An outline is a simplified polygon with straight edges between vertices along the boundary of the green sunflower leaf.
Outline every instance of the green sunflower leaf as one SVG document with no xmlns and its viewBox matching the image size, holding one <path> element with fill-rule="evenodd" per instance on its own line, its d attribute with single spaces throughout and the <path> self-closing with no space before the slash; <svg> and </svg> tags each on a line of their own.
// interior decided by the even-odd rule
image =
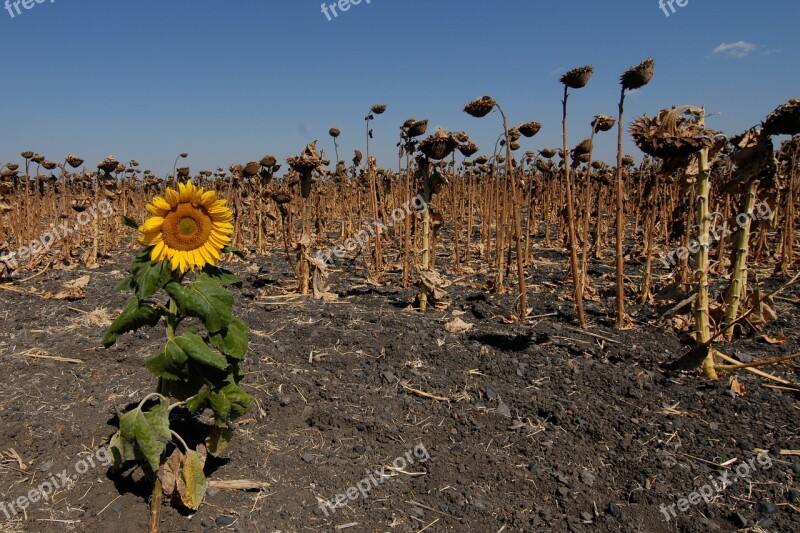
<svg viewBox="0 0 800 533">
<path fill-rule="evenodd" d="M 120 218 L 121 222 L 125 225 L 134 229 L 138 230 L 141 225 L 133 219 L 129 217 L 122 215 Z"/>
<path fill-rule="evenodd" d="M 165 288 L 170 297 L 176 302 L 181 312 L 185 315 L 196 317 L 202 321 L 207 331 L 213 334 L 226 328 L 232 319 L 232 313 L 233 299 L 232 295 L 217 283 L 206 281 L 198 281 L 185 286 L 175 282 L 168 283 Z"/>
<path fill-rule="evenodd" d="M 145 367 L 153 374 L 157 377 L 169 380 L 186 380 L 189 376 L 189 371 L 187 363 L 188 357 L 185 352 L 173 344 L 168 343 L 167 348 L 163 351 L 148 357 L 145 361 Z"/>
<path fill-rule="evenodd" d="M 121 432 L 118 432 L 113 435 L 108 445 L 108 450 L 113 460 L 113 469 L 118 470 L 123 466 L 125 462 L 134 461 L 136 458 L 134 450 L 134 444 L 121 436 Z"/>
<path fill-rule="evenodd" d="M 227 370 L 229 365 L 225 356 L 213 350 L 204 342 L 203 338 L 196 334 L 188 332 L 184 332 L 182 336 L 177 337 L 167 342 L 166 353 L 172 353 L 176 358 L 179 352 L 196 362 L 215 369 L 223 371 Z"/>
<path fill-rule="evenodd" d="M 219 332 L 210 335 L 209 339 L 212 345 L 226 355 L 239 360 L 243 360 L 248 350 L 249 342 L 249 334 L 247 326 L 237 318 L 233 318 L 227 327 Z"/>
<path fill-rule="evenodd" d="M 167 283 L 169 282 L 172 276 L 171 264 L 167 261 L 151 262 L 148 257 L 148 261 L 134 263 L 133 273 L 137 287 L 137 296 L 142 300 L 147 298 L 154 294 Z"/>
<path fill-rule="evenodd" d="M 128 300 L 125 308 L 121 314 L 116 318 L 108 329 L 102 341 L 104 346 L 108 348 L 113 345 L 122 334 L 137 330 L 144 326 L 155 326 L 158 322 L 161 316 L 161 311 L 146 304 L 140 302 L 136 296 L 131 296 Z"/>
<path fill-rule="evenodd" d="M 217 457 L 223 453 L 228 446 L 232 438 L 232 430 L 228 427 L 214 425 L 206 441 L 206 446 L 209 453 L 213 456 Z"/>
<path fill-rule="evenodd" d="M 171 441 L 171 434 L 169 426 L 169 414 L 166 406 L 163 400 L 144 413 L 139 407 L 120 416 L 120 432 L 121 438 L 134 444 L 134 452 L 137 458 L 144 459 L 153 471 L 158 471 L 161 461 L 161 457 L 166 449 L 167 443 Z"/>
<path fill-rule="evenodd" d="M 229 245 L 224 246 L 222 250 L 222 253 L 230 253 L 240 258 L 241 259 L 245 259 L 244 253 L 239 249 L 235 246 L 231 244 L 227 244 Z"/>
<path fill-rule="evenodd" d="M 206 264 L 202 270 L 197 273 L 197 281 L 215 282 L 224 286 L 236 286 L 241 288 L 243 282 L 238 277 L 228 270 L 208 264 Z"/>
</svg>

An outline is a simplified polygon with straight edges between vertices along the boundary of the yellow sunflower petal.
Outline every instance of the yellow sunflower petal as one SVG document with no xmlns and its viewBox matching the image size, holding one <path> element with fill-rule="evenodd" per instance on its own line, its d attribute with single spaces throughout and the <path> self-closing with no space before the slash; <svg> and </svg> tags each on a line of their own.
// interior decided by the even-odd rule
<svg viewBox="0 0 800 533">
<path fill-rule="evenodd" d="M 158 262 L 163 260 L 165 255 L 165 250 L 166 246 L 162 239 L 155 245 L 151 253 L 151 260 L 154 262 Z"/>
<path fill-rule="evenodd" d="M 199 204 L 205 207 L 210 207 L 216 200 L 216 192 L 212 190 L 213 191 L 207 191 L 202 194 L 200 198 Z"/>
<path fill-rule="evenodd" d="M 220 259 L 220 255 L 219 250 L 215 247 L 207 244 L 201 248 L 202 253 L 205 255 L 209 263 L 214 264 Z"/>
<path fill-rule="evenodd" d="M 152 205 L 157 208 L 167 211 L 171 209 L 170 203 L 166 201 L 163 197 L 157 196 L 152 199 Z"/>
<path fill-rule="evenodd" d="M 185 183 L 179 183 L 179 199 L 180 203 L 189 203 L 191 200 L 194 193 L 194 185 L 190 182 Z"/>
<path fill-rule="evenodd" d="M 168 210 L 161 209 L 151 204 L 147 204 L 146 207 L 147 211 L 151 213 L 153 215 L 158 217 L 162 217 L 165 215 Z"/>
<path fill-rule="evenodd" d="M 166 200 L 170 206 L 170 209 L 174 209 L 178 205 L 180 198 L 179 194 L 174 190 L 170 188 L 166 188 Z"/>
<path fill-rule="evenodd" d="M 139 231 L 143 233 L 146 233 L 160 230 L 164 222 L 164 217 L 152 217 L 146 220 L 142 226 L 140 226 Z"/>
<path fill-rule="evenodd" d="M 206 261 L 204 257 L 202 255 L 200 251 L 200 249 L 196 249 L 192 251 L 196 267 L 201 268 L 205 265 Z"/>
<path fill-rule="evenodd" d="M 139 243 L 146 246 L 151 246 L 163 241 L 163 235 L 159 232 L 150 232 L 143 235 L 139 237 Z"/>
</svg>

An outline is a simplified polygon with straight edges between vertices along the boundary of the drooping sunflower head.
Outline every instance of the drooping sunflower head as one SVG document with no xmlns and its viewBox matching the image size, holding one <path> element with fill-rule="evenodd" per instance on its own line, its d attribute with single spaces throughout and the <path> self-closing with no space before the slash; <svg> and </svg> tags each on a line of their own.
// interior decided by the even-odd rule
<svg viewBox="0 0 800 533">
<path fill-rule="evenodd" d="M 192 182 L 179 183 L 177 192 L 170 188 L 166 188 L 166 198 L 156 196 L 146 208 L 153 215 L 138 229 L 142 234 L 138 240 L 142 245 L 152 246 L 151 259 L 154 263 L 169 259 L 173 270 L 178 270 L 182 273 L 197 268 L 201 268 L 207 264 L 214 265 L 219 259 L 223 248 L 231 242 L 230 236 L 233 232 L 232 219 L 232 212 L 226 205 L 226 200 L 218 199 L 215 191 L 206 191 L 202 188 L 196 188 Z"/>
</svg>

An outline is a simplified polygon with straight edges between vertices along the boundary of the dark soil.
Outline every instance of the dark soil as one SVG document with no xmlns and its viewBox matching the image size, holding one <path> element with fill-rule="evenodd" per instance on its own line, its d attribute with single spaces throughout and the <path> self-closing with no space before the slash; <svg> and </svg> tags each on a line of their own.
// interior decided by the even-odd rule
<svg viewBox="0 0 800 533">
<path fill-rule="evenodd" d="M 162 510 L 162 531 L 486 531 L 664 532 L 669 531 L 800 531 L 800 492 L 793 482 L 800 474 L 800 457 L 779 452 L 800 449 L 798 395 L 749 372 L 736 373 L 745 395 L 732 392 L 729 373 L 712 383 L 695 373 L 668 373 L 659 364 L 678 358 L 692 344 L 688 333 L 656 323 L 657 311 L 629 304 L 636 328 L 617 332 L 613 326 L 613 271 L 606 264 L 590 269 L 602 297 L 586 305 L 593 335 L 577 332 L 565 277 L 566 255 L 561 251 L 535 249 L 529 295 L 533 318 L 523 323 L 507 321 L 516 295 L 487 293 L 485 275 L 452 272 L 444 256 L 439 266 L 455 284 L 448 290 L 449 308 L 421 314 L 407 309 L 416 291 L 399 288 L 399 272 L 390 273 L 381 285 L 366 283 L 363 267 L 353 266 L 331 284 L 340 300 L 330 303 L 287 295 L 295 288 L 281 253 L 230 266 L 245 279 L 234 312 L 252 328 L 244 385 L 256 400 L 251 412 L 240 420 L 226 459 L 206 466 L 211 480 L 250 479 L 269 483 L 262 493 L 211 489 L 199 511 L 191 515 L 165 505 Z M 131 254 L 124 254 L 118 262 L 90 271 L 52 269 L 14 289 L 55 292 L 65 281 L 90 274 L 86 299 L 68 302 L 0 289 L 0 358 L 6 376 L 0 402 L 0 501 L 11 502 L 94 452 L 114 432 L 114 411 L 142 398 L 156 386 L 142 362 L 163 341 L 160 328 L 124 336 L 111 350 L 101 348 L 103 306 L 113 318 L 127 297 L 114 291 Z M 68 487 L 7 520 L 0 507 L 0 531 L 146 532 L 149 488 L 138 472 L 116 475 L 97 463 Z M 755 335 L 718 346 L 725 354 L 766 358 L 798 352 L 798 290 L 793 286 L 777 304 L 778 317 L 763 333 L 787 335 L 785 345 L 770 345 Z M 662 510 L 757 456 L 760 450 L 768 450 L 769 470 L 756 461 L 748 475 L 667 521 Z M 334 510 L 319 504 L 360 484 L 370 490 Z M 788 363 L 767 369 L 789 381 L 800 382 L 797 366 Z M 468 332 L 452 334 L 444 326 L 456 317 L 475 326 Z M 385 469 L 385 481 L 375 486 L 369 476 L 394 463 L 398 470 Z M 769 290 L 786 279 L 761 276 Z M 36 356 L 79 358 L 79 365 Z M 202 428 L 203 418 L 186 422 Z"/>
</svg>

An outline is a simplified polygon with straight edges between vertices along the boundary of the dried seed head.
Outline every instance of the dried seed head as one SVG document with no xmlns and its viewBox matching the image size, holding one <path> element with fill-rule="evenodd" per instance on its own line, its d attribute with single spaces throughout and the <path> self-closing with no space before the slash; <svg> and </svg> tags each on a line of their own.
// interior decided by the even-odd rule
<svg viewBox="0 0 800 533">
<path fill-rule="evenodd" d="M 545 158 L 549 159 L 555 156 L 557 152 L 555 149 L 549 148 L 545 148 L 540 151 L 540 155 Z"/>
<path fill-rule="evenodd" d="M 634 163 L 634 159 L 632 156 L 628 155 L 624 155 L 622 159 L 623 165 L 626 166 L 632 166 Z"/>
<path fill-rule="evenodd" d="M 339 137 L 341 133 L 339 129 L 337 128 L 330 128 L 329 131 L 329 135 L 334 138 L 338 138 Z"/>
<path fill-rule="evenodd" d="M 701 110 L 690 106 L 683 106 L 675 108 L 662 110 L 656 118 L 642 117 L 634 121 L 630 129 L 631 134 L 637 146 L 646 154 L 666 160 L 682 158 L 686 158 L 704 148 L 711 148 L 714 144 L 716 132 L 702 126 L 697 122 L 696 117 Z"/>
<path fill-rule="evenodd" d="M 190 174 L 190 167 L 181 167 L 177 169 L 177 173 L 178 177 L 183 178 L 188 178 Z"/>
<path fill-rule="evenodd" d="M 107 174 L 112 172 L 116 170 L 118 163 L 113 155 L 109 155 L 109 156 L 99 163 L 98 162 L 97 168 L 101 170 Z"/>
<path fill-rule="evenodd" d="M 800 134 L 800 99 L 792 99 L 775 109 L 766 119 L 763 124 L 763 133 L 768 136 L 779 135 L 795 135 Z"/>
<path fill-rule="evenodd" d="M 569 71 L 560 78 L 560 82 L 570 88 L 575 89 L 579 89 L 585 87 L 593 74 L 593 66 L 584 66 Z"/>
<path fill-rule="evenodd" d="M 359 166 L 361 162 L 363 159 L 363 155 L 361 151 L 357 149 L 355 150 L 354 151 L 354 155 L 353 162 L 355 166 Z"/>
<path fill-rule="evenodd" d="M 652 79 L 654 74 L 655 64 L 653 58 L 648 58 L 648 59 L 625 72 L 621 77 L 621 82 L 624 89 L 629 90 L 638 89 L 648 84 Z"/>
<path fill-rule="evenodd" d="M 438 130 L 437 132 L 420 142 L 418 150 L 430 159 L 435 160 L 440 160 L 447 157 L 459 146 L 459 142 L 450 134 L 442 130 Z"/>
<path fill-rule="evenodd" d="M 470 157 L 479 151 L 479 147 L 475 143 L 471 142 L 459 146 L 458 149 L 462 154 L 462 155 L 466 157 Z"/>
<path fill-rule="evenodd" d="M 417 137 L 422 135 L 426 133 L 428 126 L 428 119 L 423 119 L 425 120 L 415 121 L 409 126 L 407 134 L 409 138 Z"/>
<path fill-rule="evenodd" d="M 19 169 L 19 165 L 15 163 L 10 163 L 6 165 L 9 171 L 13 172 L 18 170 Z"/>
<path fill-rule="evenodd" d="M 57 167 L 57 163 L 50 161 L 45 160 L 42 164 L 43 167 L 47 170 L 53 170 Z"/>
<path fill-rule="evenodd" d="M 31 161 L 35 163 L 40 164 L 44 162 L 44 156 L 38 154 L 34 154 L 34 155 L 31 159 Z"/>
<path fill-rule="evenodd" d="M 490 113 L 496 105 L 497 103 L 493 98 L 487 95 L 488 96 L 483 96 L 471 102 L 465 106 L 464 111 L 475 118 L 480 118 L 484 117 Z"/>
<path fill-rule="evenodd" d="M 275 166 L 277 163 L 277 161 L 275 157 L 271 155 L 265 155 L 259 162 L 259 164 L 263 167 L 271 168 Z"/>
<path fill-rule="evenodd" d="M 606 132 L 610 130 L 614 127 L 616 123 L 616 119 L 612 117 L 605 115 L 599 115 L 594 118 L 591 124 L 594 131 L 601 132 Z"/>
<path fill-rule="evenodd" d="M 34 152 L 30 151 L 23 151 L 20 156 L 27 160 L 31 159 L 35 156 Z"/>
<path fill-rule="evenodd" d="M 573 152 L 573 157 L 579 157 L 584 155 L 588 155 L 593 150 L 593 144 L 591 138 L 587 138 L 577 145 Z"/>
<path fill-rule="evenodd" d="M 189 154 L 187 153 L 189 152 L 182 152 L 179 154 L 180 158 L 187 158 Z"/>
<path fill-rule="evenodd" d="M 244 177 L 250 177 L 255 176 L 259 171 L 262 165 L 258 162 L 249 162 L 242 168 L 242 173 Z"/>
<path fill-rule="evenodd" d="M 541 128 L 541 124 L 535 121 L 531 121 L 519 125 L 515 128 L 524 136 L 528 138 L 535 136 L 539 132 Z"/>
<path fill-rule="evenodd" d="M 385 112 L 387 108 L 387 104 L 377 104 L 371 107 L 371 113 L 374 113 L 375 115 L 379 115 Z"/>
</svg>

